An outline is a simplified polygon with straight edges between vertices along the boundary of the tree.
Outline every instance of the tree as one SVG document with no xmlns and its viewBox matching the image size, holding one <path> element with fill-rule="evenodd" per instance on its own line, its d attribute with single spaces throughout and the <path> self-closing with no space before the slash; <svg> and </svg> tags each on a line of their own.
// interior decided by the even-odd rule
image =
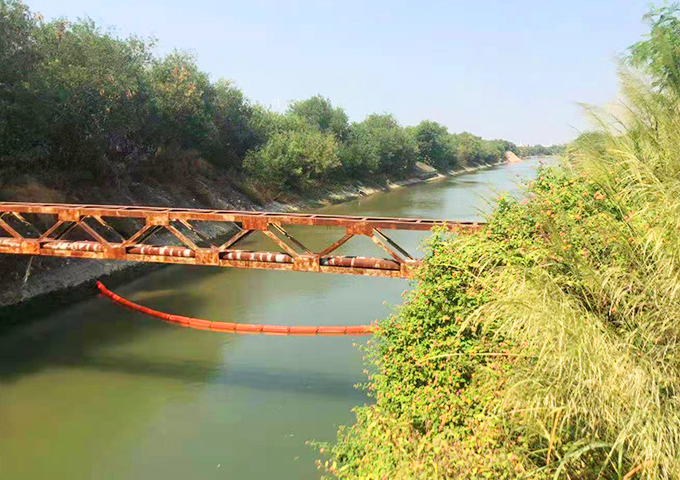
<svg viewBox="0 0 680 480">
<path fill-rule="evenodd" d="M 654 84 L 662 90 L 671 88 L 676 94 L 680 94 L 680 20 L 677 15 L 680 10 L 680 6 L 676 3 L 658 8 L 651 7 L 649 12 L 642 18 L 650 25 L 650 32 L 648 40 L 637 42 L 629 48 L 629 55 L 626 60 L 631 65 L 645 69 L 653 78 Z"/>
<path fill-rule="evenodd" d="M 349 132 L 349 128 L 348 117 L 342 108 L 338 107 L 334 108 L 330 100 L 319 95 L 303 101 L 294 102 L 290 105 L 288 110 L 291 114 L 299 116 L 311 125 L 317 128 L 322 132 L 330 132 L 340 141 L 346 140 Z"/>
<path fill-rule="evenodd" d="M 122 40 L 100 30 L 89 18 L 74 23 L 58 20 L 43 25 L 38 34 L 37 42 L 44 59 L 38 66 L 37 73 L 40 77 L 41 97 L 43 104 L 40 115 L 49 122 L 50 156 L 54 162 L 83 166 L 107 154 L 113 156 L 117 151 L 125 155 L 145 134 L 148 115 L 148 93 L 143 79 L 151 58 L 148 45 L 143 41 L 133 37 Z"/>
<path fill-rule="evenodd" d="M 258 106 L 254 106 L 246 99 L 241 90 L 228 80 L 220 80 L 214 86 L 213 121 L 216 131 L 216 137 L 207 156 L 214 163 L 219 165 L 241 167 L 241 163 L 247 152 L 264 144 L 269 136 L 267 113 Z"/>
<path fill-rule="evenodd" d="M 414 128 L 413 133 L 417 146 L 420 161 L 439 169 L 444 170 L 451 168 L 455 163 L 455 155 L 452 149 L 448 131 L 446 127 L 436 122 L 430 121 L 422 121 L 419 125 Z"/>
<path fill-rule="evenodd" d="M 480 164 L 483 156 L 482 147 L 482 139 L 468 132 L 462 132 L 462 133 L 452 135 L 451 140 L 453 149 L 455 150 L 456 158 L 458 165 L 471 167 Z"/>
<path fill-rule="evenodd" d="M 552 145 L 548 146 L 540 145 L 528 145 L 519 147 L 520 155 L 522 157 L 537 156 L 541 156 L 556 155 L 561 153 L 565 151 L 566 145 Z"/>
<path fill-rule="evenodd" d="M 18 151 L 29 151 L 45 137 L 46 122 L 42 121 L 39 112 L 42 106 L 40 100 L 40 79 L 35 73 L 42 56 L 35 39 L 40 24 L 23 3 L 12 0 L 0 0 L 0 155 Z"/>
<path fill-rule="evenodd" d="M 371 114 L 363 122 L 352 124 L 349 143 L 353 146 L 342 153 L 343 165 L 360 176 L 377 173 L 396 174 L 403 174 L 413 166 L 416 160 L 417 147 L 414 139 L 399 124 L 392 115 L 384 114 Z"/>
<path fill-rule="evenodd" d="M 502 157 L 505 153 L 509 151 L 517 155 L 519 154 L 519 147 L 512 142 L 505 140 L 499 139 L 494 140 L 490 140 L 489 142 L 494 145 L 494 146 L 500 153 Z"/>
<path fill-rule="evenodd" d="M 258 149 L 249 151 L 243 164 L 246 172 L 255 178 L 266 188 L 277 191 L 292 190 L 305 190 L 313 181 L 326 179 L 331 172 L 340 165 L 338 157 L 338 144 L 333 135 L 310 129 L 305 131 L 296 131 L 278 132 L 272 135 L 264 146 Z"/>
<path fill-rule="evenodd" d="M 208 75 L 198 69 L 195 58 L 189 54 L 176 51 L 161 60 L 154 62 L 150 75 L 152 96 L 151 105 L 151 121 L 158 141 L 163 145 L 174 144 L 184 149 L 211 150 L 214 146 L 217 129 L 213 121 L 215 99 L 216 93 Z"/>
</svg>

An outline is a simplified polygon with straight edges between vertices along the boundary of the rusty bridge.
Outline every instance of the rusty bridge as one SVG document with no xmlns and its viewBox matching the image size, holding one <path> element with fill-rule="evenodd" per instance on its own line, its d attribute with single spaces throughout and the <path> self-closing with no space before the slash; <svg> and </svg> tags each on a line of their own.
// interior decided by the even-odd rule
<svg viewBox="0 0 680 480">
<path fill-rule="evenodd" d="M 482 224 L 468 222 L 399 218 L 288 213 L 150 207 L 0 202 L 0 254 L 10 254 L 212 266 L 330 273 L 402 278 L 410 278 L 418 261 L 385 233 L 391 230 L 428 231 L 436 226 L 442 226 L 450 231 L 461 232 L 477 230 Z M 292 226 L 340 228 L 342 236 L 321 251 L 313 252 L 287 230 Z M 355 236 L 366 236 L 385 251 L 389 258 L 332 255 L 335 251 Z M 251 251 L 238 248 L 239 243 L 256 232 L 265 235 L 278 247 L 279 251 Z M 219 245 L 214 244 L 206 230 L 206 225 L 234 224 L 236 233 Z"/>
</svg>

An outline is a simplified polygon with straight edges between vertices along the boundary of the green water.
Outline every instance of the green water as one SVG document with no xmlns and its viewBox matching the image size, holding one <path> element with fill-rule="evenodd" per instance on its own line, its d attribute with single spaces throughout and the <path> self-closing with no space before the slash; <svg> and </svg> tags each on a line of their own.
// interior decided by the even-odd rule
<svg viewBox="0 0 680 480">
<path fill-rule="evenodd" d="M 96 297 L 4 333 L 0 340 L 0 479 L 280 479 L 311 479 L 320 476 L 314 465 L 315 452 L 304 444 L 308 439 L 333 440 L 338 425 L 352 422 L 351 407 L 370 401 L 352 385 L 364 380 L 361 354 L 352 343 L 367 341 L 368 337 L 296 337 L 240 336 L 191 330 L 153 320 Z M 386 316 L 408 284 L 405 280 L 305 273 L 175 266 L 162 269 L 117 289 L 118 293 L 142 304 L 165 311 L 208 319 L 252 323 L 299 325 L 361 325 Z M 538 159 L 376 195 L 322 210 L 330 213 L 471 220 L 478 219 L 496 190 L 516 191 L 517 176 L 530 177 Z M 312 237 L 304 229 L 295 232 L 312 247 L 325 246 L 343 235 L 343 231 L 317 229 Z M 339 253 L 384 255 L 368 239 L 354 238 Z M 393 237 L 413 249 L 423 236 L 419 233 L 397 232 Z"/>
</svg>

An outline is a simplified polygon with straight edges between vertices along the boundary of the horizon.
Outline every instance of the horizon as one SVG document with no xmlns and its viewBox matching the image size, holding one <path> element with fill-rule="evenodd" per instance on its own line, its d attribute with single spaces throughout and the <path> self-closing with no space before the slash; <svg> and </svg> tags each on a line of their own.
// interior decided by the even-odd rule
<svg viewBox="0 0 680 480">
<path fill-rule="evenodd" d="M 620 2 L 608 0 L 592 4 L 583 0 L 545 4 L 525 0 L 508 5 L 496 1 L 483 5 L 456 6 L 434 1 L 412 9 L 404 2 L 397 4 L 378 2 L 368 6 L 355 2 L 296 2 L 286 6 L 261 0 L 242 5 L 221 5 L 214 0 L 196 0 L 187 8 L 177 1 L 161 2 L 154 0 L 142 5 L 126 0 L 114 4 L 69 0 L 55 4 L 46 0 L 28 0 L 26 4 L 47 21 L 62 17 L 72 20 L 89 17 L 102 28 L 113 28 L 117 36 L 155 37 L 158 42 L 155 50 L 160 56 L 176 49 L 194 53 L 201 69 L 209 73 L 212 80 L 228 78 L 252 101 L 283 112 L 290 102 L 321 94 L 345 110 L 351 121 L 360 121 L 372 113 L 391 113 L 406 127 L 426 119 L 445 125 L 453 133 L 467 131 L 487 139 L 507 139 L 519 145 L 546 145 L 567 143 L 588 127 L 579 103 L 601 106 L 616 100 L 618 89 L 616 57 L 646 32 L 640 17 L 647 11 L 647 2 L 627 0 L 623 9 Z"/>
</svg>

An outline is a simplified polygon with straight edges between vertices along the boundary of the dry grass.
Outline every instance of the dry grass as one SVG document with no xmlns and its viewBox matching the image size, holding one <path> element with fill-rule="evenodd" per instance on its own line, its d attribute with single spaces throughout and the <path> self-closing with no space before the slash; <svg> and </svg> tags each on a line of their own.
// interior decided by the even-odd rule
<svg viewBox="0 0 680 480">
<path fill-rule="evenodd" d="M 482 309 L 476 319 L 486 325 L 494 324 L 494 336 L 510 339 L 532 355 L 512 369 L 501 413 L 523 434 L 533 436 L 541 447 L 549 444 L 546 466 L 558 478 L 630 478 L 665 479 L 680 478 L 680 275 L 680 115 L 677 98 L 667 93 L 662 95 L 631 74 L 623 74 L 627 102 L 625 117 L 598 117 L 604 134 L 574 144 L 563 167 L 595 184 L 614 210 L 602 215 L 595 241 L 608 245 L 605 253 L 585 257 L 563 256 L 561 268 L 507 267 L 491 275 L 499 292 L 496 300 Z M 557 220 L 554 231 L 547 231 L 546 244 L 557 254 L 565 242 L 559 231 L 575 227 L 566 220 Z"/>
<path fill-rule="evenodd" d="M 63 203 L 65 200 L 63 195 L 58 191 L 54 189 L 46 187 L 34 179 L 29 179 L 16 185 L 7 185 L 0 189 L 0 201 L 44 202 L 51 203 Z"/>
</svg>

